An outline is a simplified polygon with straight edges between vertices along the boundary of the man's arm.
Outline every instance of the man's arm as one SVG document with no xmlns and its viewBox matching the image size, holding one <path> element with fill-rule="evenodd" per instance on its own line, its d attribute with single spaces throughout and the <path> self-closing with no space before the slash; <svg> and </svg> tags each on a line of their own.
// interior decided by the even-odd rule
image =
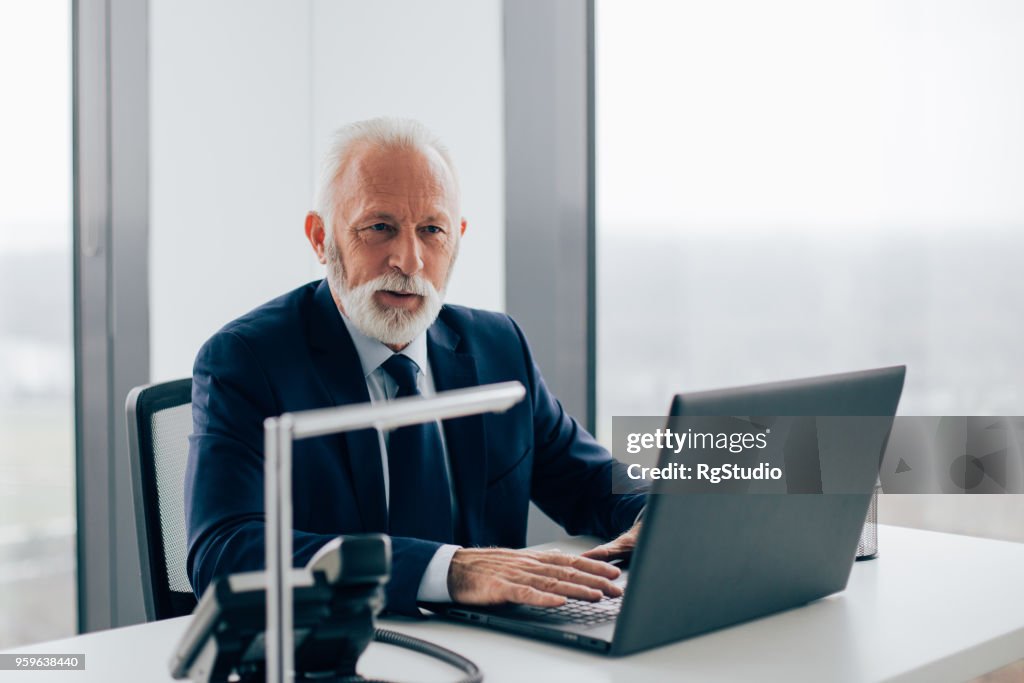
<svg viewBox="0 0 1024 683">
<path fill-rule="evenodd" d="M 235 525 L 227 525 L 216 534 L 200 541 L 196 546 L 190 579 L 198 597 L 215 578 L 237 572 L 263 570 L 265 566 L 265 523 L 261 520 L 254 520 Z M 416 604 L 421 576 L 434 555 L 438 544 L 413 538 L 391 537 L 392 548 L 391 578 L 385 587 L 386 607 L 392 612 L 416 616 L 420 614 Z M 293 531 L 293 567 L 303 567 L 320 548 L 336 536 Z"/>
<path fill-rule="evenodd" d="M 564 554 L 502 549 L 462 549 L 453 556 L 449 572 L 449 587 L 453 601 L 474 604 L 493 604 L 511 602 L 541 606 L 557 606 L 572 598 L 595 601 L 603 597 L 621 595 L 621 589 L 611 581 L 620 574 L 619 569 L 605 562 L 631 550 L 635 545 L 646 494 L 612 494 L 612 481 L 615 468 L 622 466 L 562 409 L 560 404 L 548 390 L 534 361 L 522 331 L 512 322 L 522 347 L 527 376 L 526 387 L 533 420 L 534 466 L 532 477 L 532 497 L 541 509 L 572 534 L 591 534 L 614 540 L 578 557 Z"/>
<path fill-rule="evenodd" d="M 532 478 L 532 499 L 543 511 L 572 535 L 586 534 L 611 539 L 631 529 L 637 521 L 646 500 L 646 492 L 627 494 L 613 494 L 613 475 L 624 468 L 593 436 L 565 411 L 560 403 L 549 390 L 535 362 L 524 334 L 513 320 L 523 352 L 528 378 L 526 389 L 532 406 L 534 437 L 534 466 Z M 625 473 L 620 471 L 619 480 L 626 481 Z"/>
<path fill-rule="evenodd" d="M 185 477 L 185 509 L 188 543 L 187 571 L 196 595 L 200 596 L 214 578 L 235 572 L 261 570 L 265 564 L 265 535 L 263 457 L 263 419 L 282 413 L 263 369 L 244 339 L 230 331 L 216 334 L 198 353 L 193 376 L 193 431 Z M 417 615 L 416 598 L 423 572 L 441 544 L 412 538 L 392 537 L 392 570 L 386 589 L 388 610 Z M 301 567 L 336 534 L 315 534 L 296 529 L 293 533 L 293 566 Z"/>
</svg>

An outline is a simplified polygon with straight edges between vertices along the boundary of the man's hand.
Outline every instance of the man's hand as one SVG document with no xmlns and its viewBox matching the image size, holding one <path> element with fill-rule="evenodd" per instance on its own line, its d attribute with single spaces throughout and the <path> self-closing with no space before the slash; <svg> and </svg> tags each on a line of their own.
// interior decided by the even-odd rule
<svg viewBox="0 0 1024 683">
<path fill-rule="evenodd" d="M 619 569 L 604 562 L 553 551 L 544 552 L 495 548 L 462 548 L 454 554 L 449 570 L 448 585 L 452 600 L 459 603 L 485 605 L 509 602 L 544 607 L 553 607 L 565 604 L 567 597 L 597 602 L 604 596 L 619 597 L 623 589 L 611 582 L 621 574 Z"/>
<path fill-rule="evenodd" d="M 597 546 L 583 553 L 582 557 L 605 561 L 609 561 L 630 555 L 635 548 L 642 522 L 636 522 L 631 528 L 610 542 Z"/>
</svg>

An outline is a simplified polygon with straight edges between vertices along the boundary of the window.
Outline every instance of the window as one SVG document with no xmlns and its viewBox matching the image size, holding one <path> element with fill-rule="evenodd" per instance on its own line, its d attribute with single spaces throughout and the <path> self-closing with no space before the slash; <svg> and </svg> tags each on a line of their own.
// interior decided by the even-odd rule
<svg viewBox="0 0 1024 683">
<path fill-rule="evenodd" d="M 5 96 L 0 114 L 0 297 L 0 573 L 0 648 L 72 635 L 76 631 L 73 375 L 71 286 L 71 114 L 70 5 L 66 0 L 0 4 L 0 78 Z"/>
<path fill-rule="evenodd" d="M 1024 245 L 1024 5 L 993 1 L 943 0 L 938 2 L 817 0 L 689 2 L 599 0 L 596 15 L 596 63 L 598 436 L 610 443 L 612 415 L 664 415 L 673 393 L 903 363 L 909 367 L 900 413 L 1020 415 L 1024 408 L 1024 319 L 1019 314 L 1024 288 L 1020 259 Z M 880 504 L 880 521 L 1024 541 L 1018 496 L 887 496 Z"/>
<path fill-rule="evenodd" d="M 663 414 L 675 392 L 901 363 L 909 365 L 902 414 L 1019 414 L 1024 407 L 1024 356 L 1019 351 L 1024 322 L 1017 312 L 1024 293 L 1019 257 L 1024 243 L 1024 7 L 1011 3 L 952 0 L 937 3 L 731 0 L 724 2 L 598 2 L 596 32 L 597 90 L 599 423 L 607 439 L 612 414 Z"/>
</svg>

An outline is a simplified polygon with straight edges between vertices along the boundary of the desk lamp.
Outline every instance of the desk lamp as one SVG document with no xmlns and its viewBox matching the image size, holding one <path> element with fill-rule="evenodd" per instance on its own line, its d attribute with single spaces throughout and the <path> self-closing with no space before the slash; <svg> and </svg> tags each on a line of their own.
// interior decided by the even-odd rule
<svg viewBox="0 0 1024 683">
<path fill-rule="evenodd" d="M 432 397 L 414 396 L 377 404 L 359 404 L 289 413 L 264 421 L 265 453 L 266 564 L 268 581 L 266 609 L 266 640 L 265 644 L 267 681 L 274 683 L 292 683 L 294 674 L 293 598 L 291 569 L 292 545 L 292 492 L 291 487 L 292 445 L 294 441 L 372 427 L 378 430 L 388 430 L 410 425 L 489 412 L 503 412 L 526 396 L 522 383 L 513 381 L 438 393 Z"/>
</svg>

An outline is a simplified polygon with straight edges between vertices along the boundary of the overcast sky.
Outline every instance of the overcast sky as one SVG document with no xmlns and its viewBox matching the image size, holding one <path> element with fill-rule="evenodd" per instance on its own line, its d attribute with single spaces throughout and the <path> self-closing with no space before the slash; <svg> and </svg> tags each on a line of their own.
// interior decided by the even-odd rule
<svg viewBox="0 0 1024 683">
<path fill-rule="evenodd" d="M 1024 3 L 1002 0 L 729 0 L 670 2 L 663 0 L 598 0 L 596 13 L 598 206 L 599 224 L 617 229 L 628 225 L 647 230 L 756 229 L 834 230 L 847 236 L 860 229 L 964 229 L 1020 227 L 1024 218 Z"/>
<path fill-rule="evenodd" d="M 992 0 L 822 2 L 818 0 L 684 2 L 600 0 L 597 13 L 598 155 L 599 216 L 601 225 L 635 225 L 668 230 L 705 227 L 831 229 L 907 227 L 948 228 L 1008 227 L 1024 223 L 1024 127 L 1024 4 Z M 70 160 L 71 140 L 70 21 L 68 0 L 0 1 L 0 250 L 70 244 Z"/>
<path fill-rule="evenodd" d="M 70 245 L 71 158 L 70 4 L 68 0 L 0 0 L 0 250 Z"/>
</svg>

